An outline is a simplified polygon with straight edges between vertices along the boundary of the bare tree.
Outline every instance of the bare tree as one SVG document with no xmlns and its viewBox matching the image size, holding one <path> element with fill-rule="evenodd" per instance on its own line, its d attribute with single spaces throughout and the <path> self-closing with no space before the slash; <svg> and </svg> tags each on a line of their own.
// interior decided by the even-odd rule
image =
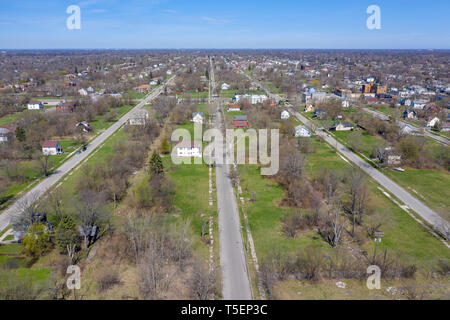
<svg viewBox="0 0 450 320">
<path fill-rule="evenodd" d="M 342 205 L 340 199 L 334 199 L 329 206 L 328 216 L 326 218 L 323 224 L 319 229 L 319 232 L 326 241 L 333 247 L 337 247 L 340 242 L 345 223 L 341 216 L 341 211 Z"/>
<path fill-rule="evenodd" d="M 216 269 L 210 270 L 206 267 L 199 261 L 196 260 L 193 265 L 193 273 L 192 277 L 189 282 L 189 285 L 191 298 L 198 300 L 204 300 L 213 299 L 217 290 L 217 278 Z"/>
<path fill-rule="evenodd" d="M 44 221 L 46 218 L 46 214 L 43 210 L 41 204 L 40 197 L 36 192 L 27 196 L 24 196 L 18 203 L 18 212 L 12 219 L 12 225 L 14 230 L 23 232 L 27 231 L 30 226 L 35 223 Z"/>
<path fill-rule="evenodd" d="M 105 226 L 109 221 L 110 216 L 104 209 L 105 204 L 103 195 L 94 192 L 90 190 L 82 190 L 80 193 L 80 197 L 79 201 L 75 203 L 75 211 L 74 215 L 78 218 L 80 225 L 80 231 L 84 239 L 84 248 L 87 249 L 98 232 L 99 228 Z"/>
<path fill-rule="evenodd" d="M 358 170 L 354 170 L 351 177 L 350 186 L 351 205 L 350 212 L 352 219 L 352 236 L 354 236 L 355 228 L 355 224 L 362 224 L 363 217 L 367 210 L 368 203 L 369 197 L 369 191 L 368 191 L 365 178 L 362 173 Z"/>
</svg>

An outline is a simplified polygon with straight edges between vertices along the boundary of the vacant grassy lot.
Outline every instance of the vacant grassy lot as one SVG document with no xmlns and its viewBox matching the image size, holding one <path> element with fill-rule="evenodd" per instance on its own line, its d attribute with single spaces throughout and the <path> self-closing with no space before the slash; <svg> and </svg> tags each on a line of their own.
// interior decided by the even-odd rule
<svg viewBox="0 0 450 320">
<path fill-rule="evenodd" d="M 358 151 L 364 154 L 365 156 L 370 157 L 373 149 L 380 146 L 386 145 L 386 142 L 381 137 L 369 135 L 365 130 L 355 129 L 361 133 L 361 140 L 362 144 L 358 147 Z M 344 143 L 349 144 L 351 140 L 349 136 L 353 131 L 333 131 L 334 136 L 339 140 Z"/>
<path fill-rule="evenodd" d="M 124 98 L 135 99 L 142 99 L 146 97 L 148 93 L 140 93 L 134 90 L 131 90 L 129 91 L 123 95 Z"/>
<path fill-rule="evenodd" d="M 110 126 L 116 122 L 124 115 L 132 109 L 135 107 L 133 106 L 121 106 L 123 107 L 113 109 L 112 108 L 110 112 L 116 112 L 117 116 L 113 119 L 109 121 L 105 120 L 105 115 L 100 115 L 95 118 L 94 121 L 90 122 L 90 123 L 94 130 L 94 134 L 96 130 L 97 131 L 109 128 Z"/>
<path fill-rule="evenodd" d="M 431 170 L 420 170 L 408 168 L 405 172 L 400 172 L 389 170 L 384 173 L 408 191 L 419 200 L 420 200 L 442 215 L 442 217 L 450 221 L 450 175 L 447 171 Z"/>
<path fill-rule="evenodd" d="M 333 250 L 320 236 L 316 231 L 311 230 L 301 233 L 296 239 L 291 239 L 284 236 L 281 230 L 283 216 L 294 209 L 279 206 L 284 196 L 284 190 L 274 181 L 261 176 L 258 166 L 239 166 L 241 183 L 246 201 L 245 209 L 248 214 L 250 228 L 255 242 L 256 252 L 260 260 L 273 250 L 280 249 L 289 253 L 297 252 L 308 246 L 322 248 L 325 253 Z M 388 255 L 398 257 L 404 261 L 414 264 L 422 271 L 426 270 L 440 258 L 450 259 L 450 252 L 443 244 L 382 193 L 375 182 L 369 179 L 370 203 L 378 212 L 386 212 L 389 217 L 389 222 L 382 228 L 385 234 L 382 242 L 378 248 L 379 252 L 387 251 Z M 341 298 L 340 293 L 332 288 L 327 295 L 325 291 L 328 284 L 310 282 L 291 281 L 284 283 L 277 283 L 277 293 L 279 298 L 306 299 L 313 297 L 331 299 Z M 315 139 L 316 153 L 307 155 L 305 170 L 308 177 L 316 177 L 325 167 L 329 170 L 338 169 L 348 170 L 350 166 L 344 161 L 325 144 Z M 374 242 L 368 239 L 360 245 L 353 243 L 361 252 L 365 251 L 372 255 L 374 248 Z M 367 289 L 359 298 L 363 299 L 372 297 Z M 340 191 L 345 201 L 349 190 L 341 189 Z M 254 191 L 257 200 L 253 202 L 248 201 Z M 358 281 L 354 281 L 355 287 L 360 286 Z M 309 290 L 301 290 L 300 287 L 305 288 L 308 286 Z M 349 223 L 346 230 L 350 230 Z M 301 296 L 296 294 L 302 292 Z M 355 292 L 355 297 L 359 296 Z"/>
</svg>

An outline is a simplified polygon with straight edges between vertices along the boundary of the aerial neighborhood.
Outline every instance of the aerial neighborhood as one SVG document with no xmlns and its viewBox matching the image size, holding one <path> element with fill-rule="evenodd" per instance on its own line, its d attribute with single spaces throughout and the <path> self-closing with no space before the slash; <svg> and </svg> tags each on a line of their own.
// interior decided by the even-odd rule
<svg viewBox="0 0 450 320">
<path fill-rule="evenodd" d="M 19 299 L 62 299 L 199 300 L 394 299 L 448 299 L 450 219 L 450 85 L 448 52 L 414 51 L 405 54 L 389 50 L 280 50 L 217 50 L 54 50 L 8 51 L 0 55 L 0 258 L 0 299 L 13 296 Z M 226 159 L 237 145 L 246 145 L 232 163 L 206 162 L 212 158 L 207 140 L 194 134 L 198 127 L 218 133 L 244 133 L 246 138 L 214 150 L 216 158 Z M 380 291 L 366 290 L 367 267 L 380 266 L 387 285 Z M 81 268 L 84 285 L 74 293 L 66 288 L 68 266 Z M 263 134 L 273 131 L 265 147 L 260 145 Z M 271 175 L 263 174 L 271 165 L 277 168 Z M 249 153 L 257 147 L 257 160 Z M 29 290 L 25 296 L 20 289 L 25 285 Z"/>
</svg>

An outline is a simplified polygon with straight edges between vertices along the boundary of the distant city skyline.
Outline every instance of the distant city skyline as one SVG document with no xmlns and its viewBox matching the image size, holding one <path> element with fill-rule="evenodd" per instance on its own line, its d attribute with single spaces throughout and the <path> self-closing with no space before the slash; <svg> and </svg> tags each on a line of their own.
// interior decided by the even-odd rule
<svg viewBox="0 0 450 320">
<path fill-rule="evenodd" d="M 362 49 L 450 49 L 450 23 L 446 14 L 450 11 L 450 2 L 442 0 L 424 2 L 416 0 L 406 1 L 373 0 L 369 1 L 354 0 L 340 1 L 325 0 L 318 2 L 285 0 L 277 1 L 229 1 L 133 0 L 128 1 L 112 0 L 56 1 L 26 1 L 4 2 L 0 3 L 0 49 L 201 49 Z M 66 10 L 71 4 L 81 8 L 81 30 L 69 30 L 66 25 L 69 15 Z M 366 23 L 370 15 L 366 11 L 371 4 L 381 8 L 381 30 L 368 30 Z"/>
</svg>

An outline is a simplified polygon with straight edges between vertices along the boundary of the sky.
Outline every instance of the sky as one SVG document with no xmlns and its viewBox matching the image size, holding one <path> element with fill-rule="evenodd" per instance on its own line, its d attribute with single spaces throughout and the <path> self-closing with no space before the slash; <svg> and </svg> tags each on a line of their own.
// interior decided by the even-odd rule
<svg viewBox="0 0 450 320">
<path fill-rule="evenodd" d="M 321 0 L 317 1 L 291 0 L 254 1 L 220 0 L 199 1 L 193 0 L 49 0 L 22 0 L 18 1 L 0 0 L 0 49 L 108 49 L 112 48 L 143 49 L 197 49 L 201 48 L 232 49 L 290 48 L 309 49 L 450 49 L 450 0 L 369 0 Z M 366 11 L 371 4 L 379 6 L 381 14 L 381 30 L 368 30 L 366 22 L 370 15 Z M 70 5 L 79 5 L 81 13 L 81 29 L 69 30 L 65 24 L 70 15 L 66 11 Z"/>
</svg>

